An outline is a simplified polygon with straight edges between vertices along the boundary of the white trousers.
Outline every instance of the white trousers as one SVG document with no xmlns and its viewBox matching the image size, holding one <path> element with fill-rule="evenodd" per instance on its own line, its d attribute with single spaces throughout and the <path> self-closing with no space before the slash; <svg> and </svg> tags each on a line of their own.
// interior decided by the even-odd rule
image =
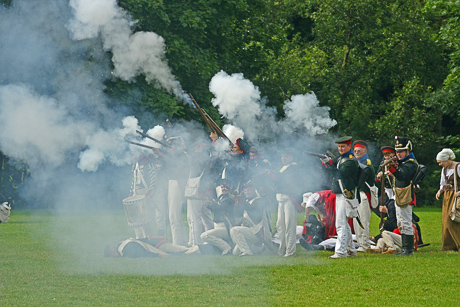
<svg viewBox="0 0 460 307">
<path fill-rule="evenodd" d="M 154 209 L 155 221 L 157 229 L 157 234 L 161 236 L 165 236 L 166 234 L 168 208 L 166 190 L 166 184 L 159 184 L 154 194 L 148 198 L 152 198 L 153 205 Z"/>
<path fill-rule="evenodd" d="M 391 250 L 395 250 L 399 252 L 402 248 L 402 242 L 401 235 L 388 231 L 383 231 L 382 233 L 382 237 L 377 243 L 377 247 L 381 250 L 382 250 L 386 247 Z"/>
<path fill-rule="evenodd" d="M 409 205 L 405 207 L 400 207 L 395 204 L 396 212 L 397 223 L 398 227 L 400 230 L 401 234 L 408 235 L 413 235 L 414 233 L 412 225 L 412 207 L 413 206 Z"/>
<path fill-rule="evenodd" d="M 365 249 L 370 248 L 369 237 L 369 228 L 371 216 L 371 210 L 369 205 L 369 201 L 365 192 L 360 192 L 361 201 L 358 207 L 358 211 L 359 217 L 364 229 L 360 227 L 356 219 L 353 219 L 353 223 L 354 229 L 359 247 L 365 250 Z"/>
<path fill-rule="evenodd" d="M 178 180 L 169 180 L 168 191 L 169 220 L 171 229 L 172 237 L 173 244 L 185 246 L 187 245 L 187 235 L 185 226 L 182 220 L 182 200 L 183 191 L 180 190 Z"/>
<path fill-rule="evenodd" d="M 205 232 L 201 234 L 201 237 L 202 241 L 211 244 L 215 246 L 219 249 L 224 252 L 229 252 L 232 248 L 228 242 L 232 242 L 228 231 L 227 228 L 224 223 L 215 223 L 214 228 L 214 229 Z"/>
<path fill-rule="evenodd" d="M 276 225 L 279 236 L 280 244 L 278 254 L 281 256 L 290 256 L 295 255 L 296 251 L 296 230 L 298 213 L 296 208 L 289 196 L 282 194 L 277 193 L 276 196 L 278 203 L 278 214 L 277 225 Z"/>
<path fill-rule="evenodd" d="M 347 202 L 343 194 L 336 194 L 336 222 L 337 240 L 335 248 L 335 254 L 343 255 L 347 255 L 348 251 L 354 252 L 356 251 L 352 243 L 352 235 L 351 228 L 348 223 L 348 220 L 346 212 L 347 210 Z"/>
<path fill-rule="evenodd" d="M 254 234 L 250 228 L 242 226 L 237 226 L 232 228 L 230 232 L 232 240 L 235 244 L 234 255 L 239 255 L 240 253 L 246 255 L 252 255 L 258 252 L 261 248 L 257 249 L 255 245 L 258 244 L 260 245 L 260 241 L 258 237 Z"/>
<path fill-rule="evenodd" d="M 203 205 L 202 210 L 201 217 L 204 228 L 204 231 L 206 231 L 210 230 L 214 228 L 214 224 L 212 211 L 207 207 L 204 207 Z"/>
<path fill-rule="evenodd" d="M 187 199 L 187 218 L 189 229 L 189 239 L 188 244 L 192 246 L 194 245 L 198 245 L 203 243 L 200 236 L 204 232 L 202 220 L 202 212 L 203 202 L 200 200 L 191 199 Z"/>
</svg>

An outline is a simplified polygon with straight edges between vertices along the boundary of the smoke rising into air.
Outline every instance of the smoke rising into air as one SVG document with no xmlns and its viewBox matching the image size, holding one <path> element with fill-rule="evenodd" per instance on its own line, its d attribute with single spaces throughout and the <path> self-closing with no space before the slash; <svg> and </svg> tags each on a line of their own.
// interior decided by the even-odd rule
<svg viewBox="0 0 460 307">
<path fill-rule="evenodd" d="M 164 39 L 153 32 L 133 32 L 134 21 L 117 4 L 115 0 L 72 0 L 36 1 L 16 0 L 9 9 L 0 7 L 0 150 L 10 158 L 27 164 L 31 177 L 27 180 L 22 195 L 31 205 L 50 207 L 56 214 L 79 213 L 93 213 L 100 209 L 121 209 L 121 200 L 128 195 L 132 179 L 131 165 L 136 158 L 145 154 L 148 150 L 127 143 L 131 141 L 161 149 L 161 145 L 138 134 L 137 129 L 161 141 L 168 137 L 180 135 L 191 153 L 199 143 L 209 143 L 205 130 L 192 123 L 175 124 L 174 128 L 166 129 L 153 121 L 151 127 L 142 127 L 129 110 L 114 110 L 108 107 L 108 99 L 104 92 L 104 81 L 115 77 L 129 82 L 141 74 L 149 82 L 183 99 L 182 89 L 166 63 Z M 328 109 L 321 106 L 313 93 L 294 96 L 285 103 L 285 118 L 278 121 L 276 109 L 268 106 L 259 89 L 241 74 L 229 75 L 221 70 L 211 79 L 208 90 L 215 95 L 212 101 L 228 124 L 222 129 L 233 143 L 239 137 L 262 147 L 276 170 L 280 163 L 276 150 L 285 147 L 296 147 L 300 152 L 306 148 L 322 149 L 320 142 L 313 137 L 326 133 L 336 122 L 328 117 Z M 120 229 L 119 223 L 126 223 L 124 216 L 116 220 L 112 219 L 112 212 L 104 212 L 104 221 L 72 228 L 60 220 L 59 225 L 50 225 L 50 236 L 56 243 L 57 248 L 69 250 L 81 259 L 83 267 L 90 267 L 91 256 L 102 254 L 102 245 L 112 243 L 103 240 L 132 236 L 128 227 Z M 228 142 L 219 141 L 215 149 L 222 153 L 228 151 Z M 198 165 L 208 162 L 201 155 L 193 164 Z M 317 178 L 312 176 L 305 184 L 307 190 Z M 188 178 L 188 170 L 184 168 L 180 176 Z M 87 238 L 94 239 L 89 246 Z M 261 140 L 270 140 L 265 145 Z"/>
<path fill-rule="evenodd" d="M 334 120 L 329 118 L 329 108 L 320 106 L 319 102 L 314 93 L 309 93 L 302 95 L 293 95 L 290 100 L 285 101 L 284 107 L 285 115 L 284 119 L 278 120 L 275 108 L 266 106 L 266 101 L 262 98 L 258 87 L 244 77 L 241 73 L 229 75 L 221 70 L 212 79 L 209 86 L 210 91 L 216 96 L 212 101 L 213 105 L 217 107 L 221 115 L 232 122 L 243 131 L 249 141 L 255 142 L 273 135 L 291 135 L 295 133 L 309 137 L 326 134 L 328 130 L 338 123 Z"/>
<path fill-rule="evenodd" d="M 155 33 L 151 32 L 139 32 L 133 33 L 132 28 L 134 23 L 129 16 L 119 8 L 115 0 L 71 0 L 69 5 L 73 8 L 74 17 L 68 22 L 67 27 L 75 40 L 96 39 L 99 35 L 102 39 L 104 50 L 112 52 L 112 62 L 115 68 L 113 72 L 114 76 L 127 81 L 131 81 L 135 77 L 139 75 L 144 75 L 147 82 L 152 83 L 180 97 L 182 92 L 178 81 L 176 81 L 166 62 L 164 39 Z"/>
</svg>

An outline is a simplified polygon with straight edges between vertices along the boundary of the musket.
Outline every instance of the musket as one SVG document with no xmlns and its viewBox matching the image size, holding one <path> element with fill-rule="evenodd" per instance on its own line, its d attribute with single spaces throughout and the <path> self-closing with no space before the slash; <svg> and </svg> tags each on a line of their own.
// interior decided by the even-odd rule
<svg viewBox="0 0 460 307">
<path fill-rule="evenodd" d="M 136 130 L 137 133 L 156 142 L 159 144 L 169 148 L 173 147 L 172 146 L 159 140 L 157 140 L 157 139 L 150 136 L 149 135 L 142 132 L 138 130 Z"/>
<path fill-rule="evenodd" d="M 326 154 L 332 158 L 335 158 L 335 156 L 332 152 L 328 151 L 326 151 Z"/>
<path fill-rule="evenodd" d="M 187 93 L 187 94 L 192 102 L 195 106 L 198 111 L 207 125 L 211 131 L 212 132 L 217 133 L 217 132 L 208 121 L 207 117 L 206 117 L 205 113 L 197 103 L 196 101 L 190 93 Z"/>
<path fill-rule="evenodd" d="M 191 94 L 188 93 L 188 95 L 198 111 L 204 120 L 211 131 L 211 132 L 215 133 L 219 136 L 227 140 L 232 147 L 233 143 L 218 126 L 212 119 L 197 103 Z"/>
<path fill-rule="evenodd" d="M 159 149 L 151 146 L 150 146 L 135 142 L 131 141 L 127 141 L 128 143 L 142 147 L 154 150 L 158 150 Z"/>
<path fill-rule="evenodd" d="M 380 164 L 380 167 L 383 167 L 397 160 L 398 159 L 397 156 L 395 156 L 390 159 L 385 161 L 384 163 Z"/>
<path fill-rule="evenodd" d="M 233 145 L 233 143 L 218 126 L 206 112 L 204 112 L 205 116 L 212 127 L 216 134 L 223 138 L 227 140 L 232 147 Z"/>
<path fill-rule="evenodd" d="M 326 154 L 319 154 L 306 151 L 305 152 L 305 153 L 313 156 L 318 157 L 322 159 L 324 159 L 328 157 Z"/>
</svg>

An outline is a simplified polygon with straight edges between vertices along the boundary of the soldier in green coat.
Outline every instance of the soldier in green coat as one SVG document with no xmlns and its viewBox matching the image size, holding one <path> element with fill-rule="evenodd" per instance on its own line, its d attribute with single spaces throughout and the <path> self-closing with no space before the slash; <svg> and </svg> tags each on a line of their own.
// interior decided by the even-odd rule
<svg viewBox="0 0 460 307">
<path fill-rule="evenodd" d="M 352 136 L 346 136 L 336 140 L 340 156 L 336 158 L 332 159 L 328 157 L 322 158 L 322 163 L 326 170 L 330 172 L 333 178 L 332 187 L 332 192 L 336 194 L 336 219 L 337 241 L 335 249 L 335 254 L 329 257 L 334 259 L 357 255 L 356 250 L 353 245 L 351 228 L 348 222 L 348 218 L 352 218 L 357 217 L 357 208 L 359 203 L 356 197 L 356 185 L 358 174 L 358 162 L 355 158 L 351 149 L 352 145 Z"/>
<path fill-rule="evenodd" d="M 411 186 L 418 168 L 418 164 L 412 151 L 412 143 L 410 139 L 406 137 L 395 136 L 395 146 L 397 158 L 398 158 L 397 163 L 390 167 L 386 174 L 387 175 L 393 174 L 394 178 L 395 194 L 398 188 L 405 188 Z M 413 194 L 413 189 L 411 189 L 411 201 L 407 204 L 395 197 L 396 207 L 396 214 L 398 227 L 400 230 L 402 238 L 402 251 L 398 254 L 403 255 L 413 255 L 414 235 L 412 224 L 412 207 L 415 198 Z"/>
</svg>

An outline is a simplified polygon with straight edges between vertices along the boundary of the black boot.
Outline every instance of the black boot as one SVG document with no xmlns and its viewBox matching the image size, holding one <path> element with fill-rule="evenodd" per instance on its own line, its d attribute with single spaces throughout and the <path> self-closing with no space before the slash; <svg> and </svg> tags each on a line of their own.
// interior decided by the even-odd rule
<svg viewBox="0 0 460 307">
<path fill-rule="evenodd" d="M 312 251 L 323 250 L 325 249 L 324 246 L 313 244 L 308 243 L 304 238 L 300 238 L 299 241 L 301 246 L 307 250 L 308 251 Z"/>
<path fill-rule="evenodd" d="M 413 255 L 414 237 L 414 235 L 406 235 L 402 234 L 402 249 L 400 253 L 398 253 L 398 255 L 403 256 Z"/>
</svg>

